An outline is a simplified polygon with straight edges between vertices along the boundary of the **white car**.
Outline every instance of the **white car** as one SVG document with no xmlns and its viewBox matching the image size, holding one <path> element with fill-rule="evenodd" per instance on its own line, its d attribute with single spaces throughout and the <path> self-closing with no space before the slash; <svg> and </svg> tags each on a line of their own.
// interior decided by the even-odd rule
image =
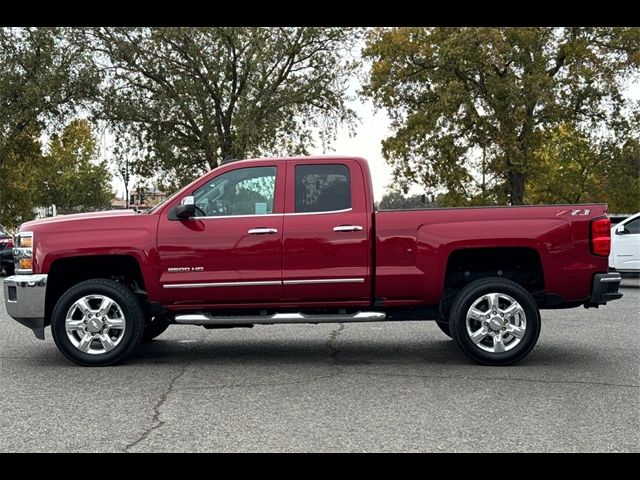
<svg viewBox="0 0 640 480">
<path fill-rule="evenodd" d="M 611 236 L 611 252 L 609 258 L 609 268 L 622 273 L 640 273 L 640 213 L 637 213 L 612 227 Z"/>
</svg>

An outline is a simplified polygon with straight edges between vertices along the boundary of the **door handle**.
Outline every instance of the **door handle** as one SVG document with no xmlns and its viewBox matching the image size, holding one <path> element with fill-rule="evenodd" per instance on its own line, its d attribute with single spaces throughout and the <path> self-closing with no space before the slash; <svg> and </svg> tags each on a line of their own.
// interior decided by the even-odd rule
<svg viewBox="0 0 640 480">
<path fill-rule="evenodd" d="M 247 234 L 255 235 L 274 234 L 278 232 L 279 231 L 275 228 L 271 228 L 257 227 L 259 228 L 255 228 L 248 230 Z"/>
<path fill-rule="evenodd" d="M 337 226 L 333 227 L 333 231 L 338 232 L 347 232 L 362 231 L 363 227 L 362 226 L 354 225 L 339 225 L 341 226 Z"/>
</svg>

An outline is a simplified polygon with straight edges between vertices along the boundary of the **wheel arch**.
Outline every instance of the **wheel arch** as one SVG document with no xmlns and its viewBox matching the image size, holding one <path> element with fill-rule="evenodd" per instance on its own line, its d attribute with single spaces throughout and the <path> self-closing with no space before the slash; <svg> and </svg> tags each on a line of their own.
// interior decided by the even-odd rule
<svg viewBox="0 0 640 480">
<path fill-rule="evenodd" d="M 458 292 L 467 285 L 479 279 L 491 277 L 504 278 L 512 281 L 520 285 L 533 295 L 537 299 L 544 299 L 545 282 L 543 264 L 539 253 L 535 248 L 517 246 L 515 247 L 481 247 L 456 249 L 450 252 L 446 261 L 443 290 L 440 303 L 440 310 L 442 318 L 447 318 L 453 300 Z"/>
<path fill-rule="evenodd" d="M 49 325 L 54 306 L 62 294 L 74 285 L 86 280 L 96 278 L 113 279 L 128 286 L 144 301 L 147 295 L 145 288 L 145 282 L 141 267 L 137 258 L 132 255 L 113 254 L 112 255 L 77 256 L 59 258 L 53 261 L 49 269 L 47 283 L 47 291 L 45 297 L 45 325 Z"/>
</svg>

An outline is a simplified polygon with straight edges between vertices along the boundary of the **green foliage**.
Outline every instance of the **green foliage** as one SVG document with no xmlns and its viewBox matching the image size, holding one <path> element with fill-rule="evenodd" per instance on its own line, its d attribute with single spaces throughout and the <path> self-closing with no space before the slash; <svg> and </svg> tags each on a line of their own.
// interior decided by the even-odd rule
<svg viewBox="0 0 640 480">
<path fill-rule="evenodd" d="M 34 166 L 42 163 L 41 145 L 38 139 L 39 131 L 32 127 L 27 127 L 18 133 L 14 133 L 9 140 L 0 146 L 2 160 L 0 164 L 0 224 L 12 229 L 18 226 L 21 222 L 32 219 L 34 215 L 33 210 L 35 197 L 38 193 L 38 180 L 36 176 Z"/>
<path fill-rule="evenodd" d="M 278 154 L 304 154 L 313 142 L 313 130 L 318 129 L 323 142 L 335 137 L 336 127 L 344 123 L 351 125 L 355 118 L 354 112 L 346 107 L 347 80 L 356 69 L 356 63 L 345 58 L 357 38 L 357 31 L 345 28 L 254 28 L 220 27 L 216 28 L 97 28 L 86 32 L 83 42 L 95 51 L 107 73 L 98 115 L 115 129 L 117 137 L 129 136 L 125 143 L 139 147 L 144 153 L 135 164 L 136 173 L 147 177 L 163 171 L 163 180 L 174 188 L 219 165 L 219 161 L 229 155 L 239 159 L 251 156 Z"/>
<path fill-rule="evenodd" d="M 71 30 L 59 28 L 0 28 L 0 223 L 13 227 L 32 217 L 39 186 L 39 171 L 44 165 L 39 138 L 47 127 L 52 130 L 59 129 L 66 118 L 74 114 L 79 106 L 96 96 L 98 75 L 90 55 L 83 47 L 71 41 Z"/>
<path fill-rule="evenodd" d="M 541 170 L 538 160 L 552 162 L 551 152 L 541 153 L 549 134 L 563 124 L 570 124 L 594 150 L 605 144 L 621 145 L 637 126 L 633 121 L 639 105 L 626 103 L 621 92 L 626 81 L 637 77 L 640 64 L 640 29 L 634 28 L 377 28 L 369 31 L 363 56 L 373 61 L 368 81 L 362 93 L 373 99 L 377 107 L 387 109 L 395 134 L 383 141 L 383 154 L 392 167 L 395 179 L 406 192 L 412 183 L 419 183 L 430 190 L 446 190 L 447 201 L 457 204 L 485 202 L 521 204 L 525 199 L 525 185 L 542 192 L 543 187 L 532 185 Z M 482 151 L 486 155 L 484 172 L 487 178 L 482 189 L 480 179 Z M 545 199 L 557 201 L 550 190 Z"/>
<path fill-rule="evenodd" d="M 622 147 L 616 148 L 611 155 L 606 177 L 607 184 L 605 197 L 609 207 L 609 212 L 614 213 L 634 213 L 640 211 L 640 138 L 635 138 L 625 143 Z"/>
<path fill-rule="evenodd" d="M 378 208 L 382 210 L 410 209 L 419 208 L 424 208 L 428 206 L 434 206 L 434 204 L 430 202 L 423 202 L 420 194 L 408 196 L 403 195 L 402 192 L 392 190 L 384 195 L 379 203 Z"/>
<path fill-rule="evenodd" d="M 98 151 L 97 143 L 88 120 L 73 120 L 65 128 L 60 135 L 53 135 L 49 143 L 48 154 L 43 158 L 42 168 L 38 169 L 37 174 L 39 178 L 39 205 L 56 205 L 60 213 L 71 213 L 108 208 L 113 195 L 110 187 L 111 175 L 105 161 L 97 162 Z"/>
<path fill-rule="evenodd" d="M 548 134 L 543 146 L 535 152 L 536 158 L 535 169 L 531 171 L 530 187 L 525 198 L 528 203 L 575 203 L 604 202 L 609 203 L 609 212 L 635 212 L 640 210 L 640 142 L 636 139 L 630 139 L 621 147 L 609 144 L 594 146 L 573 127 L 563 125 Z"/>
</svg>

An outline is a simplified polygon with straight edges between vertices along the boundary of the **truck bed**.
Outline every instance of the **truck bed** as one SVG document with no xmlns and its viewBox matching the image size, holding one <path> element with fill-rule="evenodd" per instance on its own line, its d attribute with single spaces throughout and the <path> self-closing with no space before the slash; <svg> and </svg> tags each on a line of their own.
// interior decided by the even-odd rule
<svg viewBox="0 0 640 480">
<path fill-rule="evenodd" d="M 519 206 L 421 209 L 376 211 L 373 216 L 376 234 L 375 255 L 376 274 L 375 297 L 389 305 L 410 301 L 416 304 L 436 305 L 442 296 L 449 259 L 454 252 L 473 249 L 477 258 L 494 248 L 515 247 L 533 250 L 539 257 L 544 272 L 543 287 L 549 296 L 562 291 L 562 297 L 555 301 L 576 302 L 585 300 L 589 294 L 593 273 L 608 272 L 607 258 L 592 255 L 590 251 L 590 221 L 606 215 L 606 204 L 586 204 L 579 205 Z"/>
</svg>

